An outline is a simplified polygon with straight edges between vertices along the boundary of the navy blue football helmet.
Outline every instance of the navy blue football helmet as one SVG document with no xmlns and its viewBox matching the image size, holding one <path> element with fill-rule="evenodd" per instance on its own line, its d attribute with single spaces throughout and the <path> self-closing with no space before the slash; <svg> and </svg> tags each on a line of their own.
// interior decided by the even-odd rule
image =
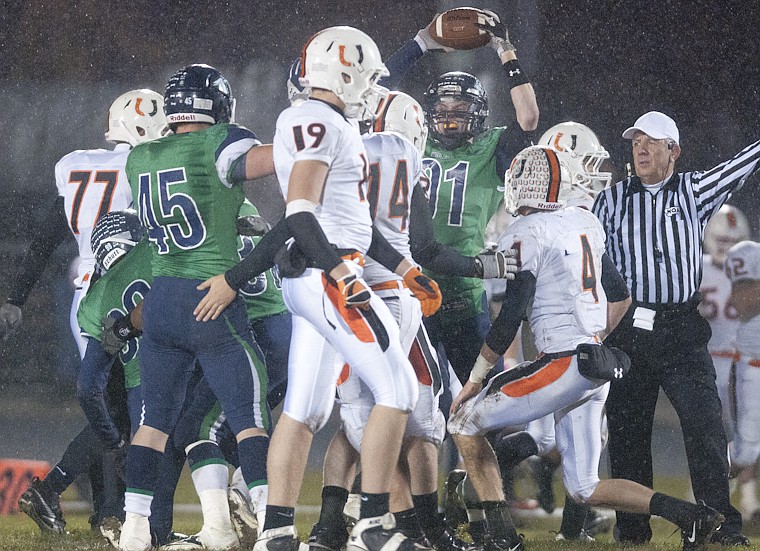
<svg viewBox="0 0 760 551">
<path fill-rule="evenodd" d="M 463 72 L 448 72 L 436 78 L 428 87 L 423 99 L 426 118 L 431 137 L 446 149 L 452 149 L 463 145 L 486 129 L 485 119 L 488 115 L 488 100 L 486 91 L 481 82 L 473 75 Z"/>
<path fill-rule="evenodd" d="M 164 109 L 169 125 L 185 122 L 224 123 L 233 121 L 235 100 L 232 98 L 230 85 L 226 78 L 216 69 L 204 64 L 192 64 L 178 71 L 170 78 L 166 86 L 164 96 Z"/>
<path fill-rule="evenodd" d="M 142 238 L 145 234 L 144 228 L 141 224 L 136 211 L 131 209 L 107 212 L 98 219 L 91 236 L 91 248 L 94 254 L 97 264 L 103 272 L 109 270 L 129 252 Z"/>
<path fill-rule="evenodd" d="M 309 98 L 309 90 L 300 84 L 300 78 L 302 71 L 302 64 L 300 56 L 294 60 L 290 65 L 287 84 L 288 98 L 292 106 L 297 105 Z"/>
</svg>

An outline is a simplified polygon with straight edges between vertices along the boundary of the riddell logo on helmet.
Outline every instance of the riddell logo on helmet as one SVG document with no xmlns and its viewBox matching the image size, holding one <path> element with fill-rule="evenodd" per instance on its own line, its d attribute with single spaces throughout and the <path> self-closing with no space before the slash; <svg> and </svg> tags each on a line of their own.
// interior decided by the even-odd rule
<svg viewBox="0 0 760 551">
<path fill-rule="evenodd" d="M 191 113 L 180 113 L 178 114 L 172 114 L 166 117 L 171 122 L 176 122 L 193 121 L 197 120 L 196 115 Z"/>
</svg>

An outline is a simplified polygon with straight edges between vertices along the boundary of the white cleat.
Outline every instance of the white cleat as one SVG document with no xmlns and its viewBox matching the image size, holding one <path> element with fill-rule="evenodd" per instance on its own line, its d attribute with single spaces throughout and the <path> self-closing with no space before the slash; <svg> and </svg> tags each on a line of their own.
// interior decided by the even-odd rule
<svg viewBox="0 0 760 551">
<path fill-rule="evenodd" d="M 390 512 L 382 516 L 360 519 L 353 528 L 346 547 L 346 551 L 420 551 L 426 548 L 413 542 L 396 529 L 395 517 Z"/>
<path fill-rule="evenodd" d="M 256 514 L 252 510 L 249 500 L 236 488 L 230 487 L 228 490 L 228 500 L 232 524 L 239 540 L 240 546 L 246 549 L 252 548 L 258 538 L 259 524 Z"/>
<path fill-rule="evenodd" d="M 253 551 L 300 551 L 300 543 L 294 526 L 287 526 L 266 530 L 261 533 L 253 548 Z"/>
<path fill-rule="evenodd" d="M 125 521 L 122 526 L 118 547 L 119 551 L 149 551 L 152 547 L 152 542 L 148 517 L 128 512 L 127 511 Z"/>
</svg>

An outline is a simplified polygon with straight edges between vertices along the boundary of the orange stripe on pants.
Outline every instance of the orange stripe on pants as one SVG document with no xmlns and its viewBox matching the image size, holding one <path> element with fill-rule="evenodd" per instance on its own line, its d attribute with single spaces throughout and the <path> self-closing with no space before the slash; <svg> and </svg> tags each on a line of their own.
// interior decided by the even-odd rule
<svg viewBox="0 0 760 551">
<path fill-rule="evenodd" d="M 532 375 L 525 377 L 509 383 L 500 388 L 501 392 L 510 397 L 520 397 L 531 393 L 552 383 L 562 376 L 568 368 L 574 356 L 569 356 L 554 360 Z"/>
</svg>

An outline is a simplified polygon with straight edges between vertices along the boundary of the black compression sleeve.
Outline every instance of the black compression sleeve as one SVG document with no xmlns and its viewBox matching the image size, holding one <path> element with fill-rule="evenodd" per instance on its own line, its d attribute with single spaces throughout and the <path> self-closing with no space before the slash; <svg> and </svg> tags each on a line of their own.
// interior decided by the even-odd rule
<svg viewBox="0 0 760 551">
<path fill-rule="evenodd" d="M 334 247 L 329 242 L 313 213 L 302 211 L 286 217 L 285 219 L 298 247 L 313 261 L 318 268 L 323 270 L 328 274 L 343 261 Z"/>
<path fill-rule="evenodd" d="M 19 267 L 8 301 L 13 304 L 20 307 L 25 303 L 31 291 L 45 267 L 52 253 L 64 240 L 70 232 L 64 206 L 64 199 L 59 195 L 41 223 L 35 226 L 32 232 L 32 239 L 28 249 Z"/>
<path fill-rule="evenodd" d="M 605 252 L 602 258 L 602 272 L 601 283 L 609 302 L 618 302 L 629 299 L 630 293 L 622 276 L 618 271 L 612 261 Z"/>
<path fill-rule="evenodd" d="M 389 71 L 389 75 L 380 79 L 379 84 L 393 90 L 398 89 L 400 83 L 406 73 L 417 63 L 424 55 L 420 47 L 413 38 L 405 43 L 384 62 Z"/>
<path fill-rule="evenodd" d="M 291 236 L 290 229 L 284 217 L 269 231 L 262 238 L 250 254 L 239 263 L 225 273 L 225 279 L 228 285 L 235 290 L 239 289 L 249 281 L 273 266 L 275 262 L 275 254 Z"/>
<path fill-rule="evenodd" d="M 491 350 L 500 356 L 504 354 L 514 338 L 525 315 L 527 307 L 535 293 L 536 280 L 534 275 L 528 271 L 522 271 L 517 274 L 515 280 L 507 282 L 505 297 L 499 314 L 493 323 L 486 337 L 485 342 Z"/>
<path fill-rule="evenodd" d="M 372 227 L 372 239 L 367 255 L 388 269 L 393 272 L 404 259 L 403 255 L 396 251 L 375 226 Z"/>
<path fill-rule="evenodd" d="M 514 157 L 523 149 L 531 144 L 535 133 L 523 131 L 517 123 L 512 123 L 505 128 L 500 137 L 495 153 L 497 168 L 497 174 L 502 180 Z"/>
<path fill-rule="evenodd" d="M 427 199 L 421 186 L 415 185 L 412 193 L 409 231 L 410 249 L 413 259 L 425 268 L 444 275 L 467 277 L 475 277 L 476 273 L 475 259 L 461 254 L 452 248 L 436 241 L 432 219 Z"/>
</svg>

